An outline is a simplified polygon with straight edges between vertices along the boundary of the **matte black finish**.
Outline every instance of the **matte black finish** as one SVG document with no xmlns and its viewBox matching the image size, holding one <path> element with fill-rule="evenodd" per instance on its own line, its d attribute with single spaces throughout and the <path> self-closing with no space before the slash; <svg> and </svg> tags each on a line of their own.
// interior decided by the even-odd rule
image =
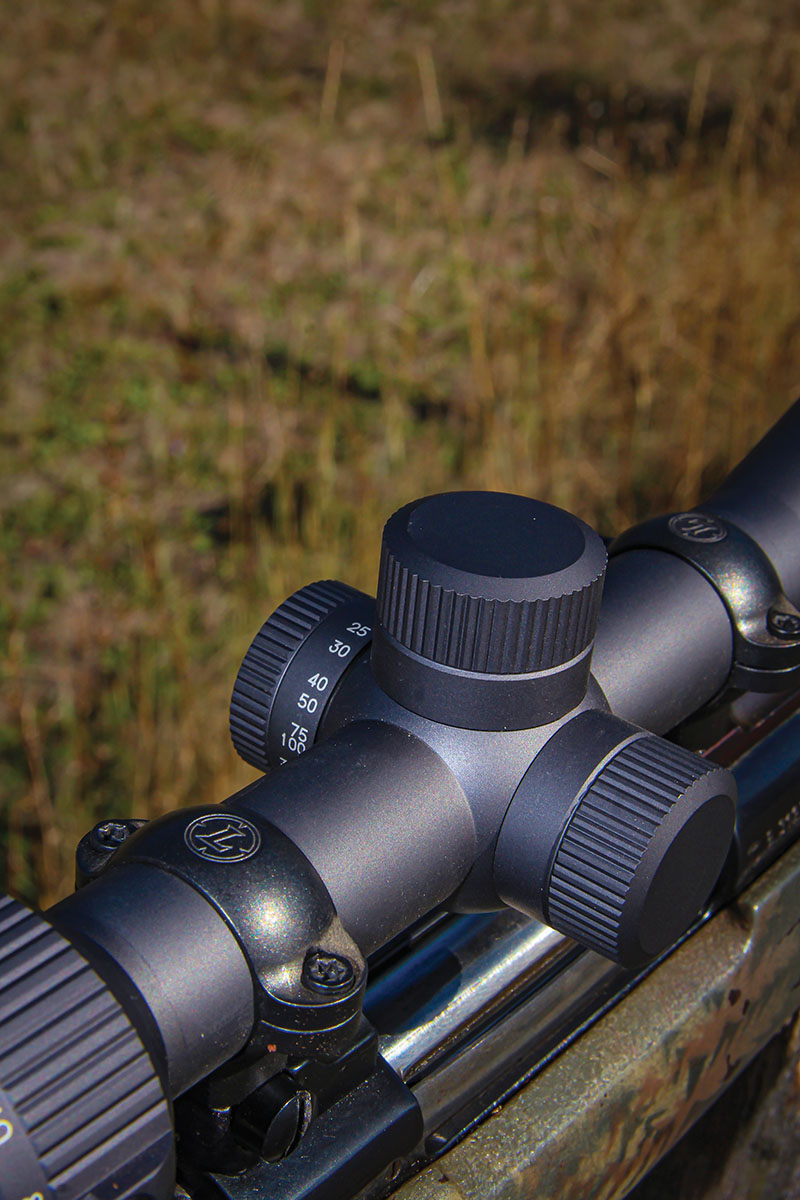
<svg viewBox="0 0 800 1200">
<path fill-rule="evenodd" d="M 614 556 L 608 567 L 591 668 L 615 713 L 658 732 L 666 731 L 722 693 L 733 667 L 734 639 L 729 614 L 714 586 L 689 564 L 657 550 L 631 550 Z M 800 607 L 800 471 L 797 464 L 800 447 L 800 404 L 798 400 L 728 477 L 720 489 L 700 505 L 700 510 L 733 522 L 755 541 L 774 566 L 787 598 Z"/>
<path fill-rule="evenodd" d="M 82 837 L 76 849 L 76 868 L 75 887 L 80 888 L 104 872 L 113 856 L 125 840 L 146 822 L 140 819 L 113 819 L 99 822 L 94 828 Z"/>
<path fill-rule="evenodd" d="M 224 808 L 195 808 L 180 810 L 150 823 L 125 842 L 119 861 L 157 867 L 167 863 L 171 876 L 181 878 L 207 900 L 210 909 L 233 930 L 249 964 L 249 992 L 256 983 L 257 1040 L 274 1044 L 281 1053 L 340 1053 L 346 1046 L 350 1027 L 360 1020 L 360 998 L 366 979 L 365 962 L 357 946 L 341 927 L 330 897 L 316 870 L 293 842 L 273 826 L 229 801 Z M 347 987 L 323 992 L 309 987 L 306 978 L 308 958 L 313 954 L 333 956 L 349 966 Z M 215 1034 L 220 1017 L 207 1024 L 206 1036 Z"/>
<path fill-rule="evenodd" d="M 796 401 L 731 473 L 718 491 L 702 507 L 737 524 L 754 539 L 767 555 L 778 573 L 787 597 L 800 608 L 800 470 L 798 466 L 798 454 L 800 450 L 800 401 Z"/>
<path fill-rule="evenodd" d="M 668 742 L 650 735 L 631 741 L 608 761 L 582 795 L 554 855 L 547 891 L 546 922 L 601 953 L 629 967 L 641 966 L 672 945 L 699 913 L 717 881 L 729 848 L 734 825 L 736 788 L 731 774 Z"/>
<path fill-rule="evenodd" d="M 714 879 L 729 834 L 732 791 L 727 774 L 619 718 L 666 729 L 718 694 L 730 677 L 734 641 L 729 611 L 700 568 L 661 550 L 626 550 L 612 567 L 594 656 L 599 686 L 588 673 L 605 556 L 600 540 L 578 520 L 531 499 L 470 493 L 429 498 L 408 506 L 390 520 L 384 542 L 373 672 L 362 650 L 372 631 L 370 600 L 361 596 L 351 644 L 326 623 L 340 620 L 350 600 L 347 585 L 323 584 L 286 602 L 274 644 L 250 659 L 235 700 L 234 731 L 259 762 L 296 758 L 216 809 L 191 810 L 151 824 L 90 867 L 96 879 L 50 912 L 53 923 L 96 961 L 148 1044 L 163 1046 L 165 1094 L 176 1096 L 195 1082 L 213 1121 L 215 1096 L 240 1107 L 248 1141 L 263 1155 L 289 1150 L 307 1110 L 298 1056 L 308 1055 L 309 1074 L 352 1056 L 365 1035 L 359 1012 L 365 955 L 439 905 L 486 908 L 505 900 L 530 907 L 586 943 L 625 962 L 642 962 L 683 931 Z M 339 1196 L 363 1186 L 396 1155 L 410 1150 L 421 1126 L 400 1081 L 380 1070 L 365 1083 L 346 1071 L 348 1095 L 325 1094 L 350 1140 L 330 1147 L 326 1126 L 313 1126 L 298 1155 L 280 1168 L 257 1167 L 228 1194 L 250 1199 L 249 1184 L 278 1196 Z M 772 495 L 747 505 L 741 488 L 755 486 L 746 463 L 704 511 L 753 535 L 770 556 L 789 599 L 797 602 L 799 509 L 796 461 L 800 408 L 758 452 Z M 276 1109 L 248 1099 L 280 1075 L 292 1076 L 299 1092 Z M 777 626 L 773 605 L 767 627 L 784 650 L 792 611 Z M 318 655 L 336 657 L 336 673 L 321 670 Z"/>
<path fill-rule="evenodd" d="M 344 671 L 369 641 L 374 618 L 374 600 L 345 584 L 328 580 L 309 584 L 288 598 L 264 623 L 247 651 L 235 681 L 230 706 L 230 732 L 236 750 L 245 761 L 265 772 L 301 755 L 313 744 L 328 701 Z"/>
<path fill-rule="evenodd" d="M 545 726 L 579 705 L 587 691 L 592 647 L 585 649 L 572 660 L 551 669 L 516 675 L 493 675 L 456 669 L 432 663 L 404 648 L 377 626 L 373 641 L 372 667 L 375 678 L 383 690 L 412 712 L 466 730 L 505 731 Z"/>
<path fill-rule="evenodd" d="M 585 712 L 562 726 L 534 759 L 512 801 L 499 834 L 495 858 L 495 881 L 503 900 L 626 966 L 640 966 L 671 944 L 696 916 L 718 879 L 730 845 L 735 816 L 736 785 L 730 773 L 685 750 L 603 712 Z"/>
<path fill-rule="evenodd" d="M 147 1004 L 164 1042 L 171 1095 L 176 1096 L 243 1048 L 252 1030 L 255 1016 L 253 982 L 248 962 L 237 939 L 222 917 L 195 888 L 159 867 L 133 863 L 118 866 L 48 910 L 48 917 L 64 935 L 97 945 L 127 974 Z"/>
<path fill-rule="evenodd" d="M 414 1096 L 385 1062 L 379 1059 L 377 1069 L 371 1077 L 313 1122 L 296 1152 L 285 1162 L 275 1165 L 265 1163 L 235 1178 L 214 1174 L 215 1194 L 221 1200 L 252 1200 L 257 1197 L 272 1200 L 338 1200 L 355 1195 L 385 1169 L 394 1160 L 410 1153 L 423 1136 L 422 1118 Z"/>
<path fill-rule="evenodd" d="M 563 832 L 589 781 L 609 757 L 616 753 L 630 741 L 643 735 L 642 730 L 606 712 L 590 711 L 579 715 L 561 726 L 534 758 L 513 796 L 498 835 L 494 858 L 494 877 L 498 894 L 505 904 L 545 921 L 548 882 L 553 859 Z"/>
<path fill-rule="evenodd" d="M 61 1200 L 81 1200 L 90 1193 L 140 1200 L 171 1200 L 174 1184 L 174 1139 L 169 1106 L 158 1072 L 139 1033 L 114 993 L 87 960 L 42 917 L 6 896 L 0 905 L 0 1199 L 13 1200 L 39 1195 Z"/>
<path fill-rule="evenodd" d="M 474 829 L 474 847 L 470 869 L 458 889 L 448 900 L 448 906 L 458 911 L 486 911 L 501 907 L 503 903 L 497 894 L 493 876 L 494 849 L 498 831 L 511 799 L 531 761 L 552 735 L 570 716 L 562 717 L 550 724 L 532 729 L 503 731 L 466 730 L 426 719 L 402 707 L 377 685 L 368 659 L 361 658 L 348 673 L 329 707 L 323 732 L 326 741 L 340 730 L 366 720 L 407 730 L 435 752 L 456 778 L 469 808 Z M 607 708 L 603 694 L 590 676 L 588 691 L 575 712 Z M 379 783 L 391 793 L 392 779 L 387 777 Z M 439 819 L 444 821 L 447 809 L 443 806 Z M 384 803 L 393 803 L 388 795 Z"/>
<path fill-rule="evenodd" d="M 602 590 L 606 553 L 601 540 L 585 523 L 555 507 L 532 499 L 502 493 L 462 492 L 431 496 L 405 506 L 391 517 L 384 530 L 377 602 L 378 623 L 372 650 L 373 671 L 381 687 L 399 703 L 425 717 L 466 728 L 516 729 L 545 724 L 578 705 L 588 685 L 589 656 Z M 541 707 L 537 709 L 537 675 L 541 676 Z"/>
<path fill-rule="evenodd" d="M 659 733 L 666 732 L 720 693 L 729 677 L 733 660 L 733 633 L 727 609 L 711 583 L 693 567 L 678 558 L 656 550 L 630 550 L 615 557 L 609 563 L 591 668 L 614 714 Z"/>
<path fill-rule="evenodd" d="M 475 847 L 474 823 L 461 786 L 443 761 L 419 738 L 385 723 L 362 721 L 346 727 L 307 756 L 237 794 L 228 803 L 269 821 L 288 836 L 315 866 L 330 893 L 342 924 L 366 955 L 449 896 L 459 886 L 473 862 Z"/>
<path fill-rule="evenodd" d="M 237 1140 L 267 1162 L 278 1162 L 292 1152 L 307 1130 L 312 1114 L 312 1099 L 310 1093 L 296 1087 L 288 1076 L 281 1074 L 269 1080 L 254 1092 L 236 1111 L 233 1128 Z"/>
<path fill-rule="evenodd" d="M 744 690 L 771 692 L 785 690 L 800 680 L 800 614 L 783 593 L 781 583 L 772 564 L 754 540 L 730 521 L 697 509 L 649 520 L 622 534 L 610 547 L 611 556 L 634 549 L 661 550 L 686 562 L 707 578 L 719 595 L 727 610 L 734 633 L 734 655 L 729 685 Z"/>
</svg>

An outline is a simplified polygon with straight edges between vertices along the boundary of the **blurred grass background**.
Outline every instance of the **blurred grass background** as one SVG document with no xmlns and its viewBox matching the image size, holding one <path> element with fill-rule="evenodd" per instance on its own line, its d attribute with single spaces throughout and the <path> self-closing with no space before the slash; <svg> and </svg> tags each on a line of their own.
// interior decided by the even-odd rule
<svg viewBox="0 0 800 1200">
<path fill-rule="evenodd" d="M 218 801 L 253 776 L 229 748 L 226 704 L 240 656 L 262 620 L 289 590 L 330 575 L 373 591 L 381 523 L 394 508 L 418 494 L 462 486 L 533 493 L 570 508 L 609 533 L 654 510 L 687 505 L 715 482 L 792 400 L 800 378 L 800 6 L 792 0 L 481 0 L 391 3 L 236 0 L 5 0 L 0 17 L 0 647 L 0 884 L 48 904 L 69 888 L 75 841 L 101 815 L 151 815 L 181 804 Z"/>
</svg>

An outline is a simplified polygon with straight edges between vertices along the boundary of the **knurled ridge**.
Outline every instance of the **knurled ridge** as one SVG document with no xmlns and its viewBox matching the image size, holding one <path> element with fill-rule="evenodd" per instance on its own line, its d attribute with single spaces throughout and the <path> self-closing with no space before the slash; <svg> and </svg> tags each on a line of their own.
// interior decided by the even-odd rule
<svg viewBox="0 0 800 1200">
<path fill-rule="evenodd" d="M 301 644 L 329 613 L 359 593 L 339 581 L 326 580 L 312 583 L 299 590 L 282 603 L 260 628 L 245 655 L 234 684 L 231 700 L 229 724 L 231 737 L 237 753 L 247 762 L 263 771 L 269 770 L 266 751 L 267 729 L 272 703 L 284 671 Z"/>
<path fill-rule="evenodd" d="M 378 617 L 386 632 L 408 649 L 429 660 L 457 669 L 494 674 L 521 674 L 557 666 L 577 656 L 592 641 L 602 594 L 604 567 L 586 586 L 565 595 L 544 600 L 506 601 L 471 596 L 433 584 L 407 568 L 384 543 L 382 550 L 377 599 Z"/>
<path fill-rule="evenodd" d="M 79 952 L 39 915 L 9 897 L 0 898 L 0 1085 L 9 1097 L 57 1200 L 76 1200 L 113 1183 L 120 1173 L 129 1177 L 136 1161 L 141 1158 L 144 1172 L 151 1170 L 155 1149 L 173 1139 L 169 1108 L 158 1077 L 140 1037 L 114 995 Z"/>
<path fill-rule="evenodd" d="M 548 890 L 548 919 L 562 932 L 612 958 L 617 955 L 622 911 L 638 866 L 658 826 L 688 788 L 715 767 L 682 748 L 648 735 L 626 745 L 599 773 L 579 803 L 562 838 L 553 863 Z"/>
</svg>

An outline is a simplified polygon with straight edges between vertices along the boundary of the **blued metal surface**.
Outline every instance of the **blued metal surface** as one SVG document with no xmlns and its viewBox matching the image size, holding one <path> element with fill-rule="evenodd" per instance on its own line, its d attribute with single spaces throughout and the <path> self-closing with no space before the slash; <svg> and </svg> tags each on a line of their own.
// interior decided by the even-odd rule
<svg viewBox="0 0 800 1200">
<path fill-rule="evenodd" d="M 738 808 L 736 833 L 728 872 L 732 877 L 731 887 L 740 890 L 768 866 L 797 837 L 800 819 L 800 713 L 794 713 L 747 752 L 735 766 L 740 798 Z"/>
<path fill-rule="evenodd" d="M 733 905 L 724 909 L 678 949 L 663 964 L 473 1133 L 395 1194 L 402 1200 L 612 1200 L 624 1196 L 683 1134 L 800 1005 L 800 846 L 795 845 Z"/>
<path fill-rule="evenodd" d="M 537 1067 L 567 1038 L 576 1036 L 584 1022 L 599 1010 L 630 973 L 611 961 L 586 950 L 558 971 L 521 1004 L 499 1020 L 485 1028 L 457 1053 L 451 1055 L 412 1087 L 423 1114 L 426 1131 L 440 1130 L 449 1138 L 453 1125 L 462 1129 L 489 1107 L 496 1097 Z"/>
<path fill-rule="evenodd" d="M 464 918 L 434 933 L 423 950 L 389 970 L 368 992 L 364 1010 L 381 1034 L 380 1044 L 383 1057 L 407 1081 L 417 1078 L 459 1040 L 467 1038 L 478 1020 L 485 1020 L 515 993 L 534 985 L 537 977 L 544 978 L 573 951 L 572 943 L 553 930 L 519 913 L 509 912 Z"/>
</svg>

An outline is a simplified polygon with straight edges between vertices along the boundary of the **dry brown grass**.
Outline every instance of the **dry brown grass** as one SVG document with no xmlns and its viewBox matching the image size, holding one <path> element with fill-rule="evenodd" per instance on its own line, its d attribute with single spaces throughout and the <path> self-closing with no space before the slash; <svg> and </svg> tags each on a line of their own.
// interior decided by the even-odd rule
<svg viewBox="0 0 800 1200">
<path fill-rule="evenodd" d="M 0 20 L 0 386 L 2 390 L 2 629 L 6 648 L 0 721 L 7 885 L 51 900 L 66 885 L 75 838 L 102 813 L 157 812 L 177 804 L 217 800 L 250 777 L 228 747 L 225 707 L 237 660 L 260 620 L 289 590 L 329 574 L 372 589 L 381 520 L 411 495 L 457 486 L 495 487 L 545 496 L 612 530 L 651 510 L 692 503 L 790 401 L 800 375 L 798 96 L 798 5 L 771 2 L 563 3 L 264 4 L 255 0 L 92 3 L 45 1 L 7 6 Z"/>
</svg>

